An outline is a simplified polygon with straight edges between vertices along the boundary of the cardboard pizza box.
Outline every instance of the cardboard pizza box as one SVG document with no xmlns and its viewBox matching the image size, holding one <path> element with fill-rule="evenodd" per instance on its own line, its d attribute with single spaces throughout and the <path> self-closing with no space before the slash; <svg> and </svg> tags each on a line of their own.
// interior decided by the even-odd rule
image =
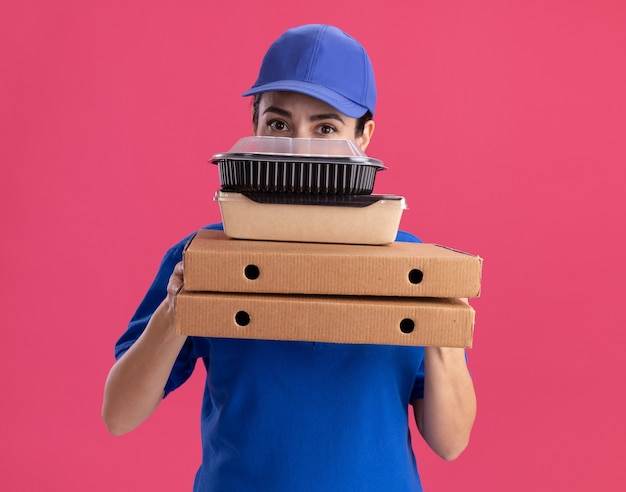
<svg viewBox="0 0 626 492">
<path fill-rule="evenodd" d="M 396 242 L 386 245 L 363 245 L 246 240 L 230 239 L 223 232 L 202 229 L 192 238 L 184 253 L 185 288 L 189 291 L 231 292 L 373 296 L 439 297 L 478 297 L 480 292 L 483 258 L 435 244 Z"/>
<path fill-rule="evenodd" d="M 175 319 L 177 333 L 185 335 L 226 338 L 242 338 L 340 343 L 462 347 L 469 348 L 472 344 L 475 311 L 463 300 L 452 298 L 393 298 L 346 296 L 320 296 L 202 293 L 182 290 L 177 297 Z"/>
</svg>

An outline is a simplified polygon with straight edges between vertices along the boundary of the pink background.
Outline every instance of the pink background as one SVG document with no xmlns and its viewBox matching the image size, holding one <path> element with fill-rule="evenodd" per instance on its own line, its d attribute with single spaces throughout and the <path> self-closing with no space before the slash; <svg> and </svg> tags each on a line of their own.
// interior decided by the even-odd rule
<svg viewBox="0 0 626 492">
<path fill-rule="evenodd" d="M 479 400 L 479 413 L 469 450 L 453 464 L 440 461 L 420 441 L 415 444 L 424 484 L 429 491 L 619 491 L 626 482 L 626 426 L 624 288 L 626 121 L 626 4 L 622 0 L 416 1 L 412 2 L 342 1 L 302 3 L 163 1 L 4 0 L 0 11 L 1 265 L 2 341 L 0 348 L 1 419 L 0 484 L 3 490 L 156 491 L 189 490 L 199 461 L 199 407 L 203 380 L 201 369 L 137 431 L 117 439 L 108 435 L 100 418 L 103 382 L 113 361 L 113 346 L 151 281 L 165 248 L 204 224 L 220 220 L 212 195 L 218 187 L 217 172 L 206 160 L 250 132 L 248 101 L 239 95 L 254 81 L 262 54 L 273 39 L 288 26 L 312 22 L 334 23 L 362 41 L 374 61 L 379 87 L 376 134 L 369 153 L 391 168 L 378 176 L 375 192 L 405 195 L 409 206 L 401 225 L 425 239 L 479 254 L 485 259 L 482 297 L 473 303 L 477 310 L 475 346 L 468 354 Z"/>
</svg>

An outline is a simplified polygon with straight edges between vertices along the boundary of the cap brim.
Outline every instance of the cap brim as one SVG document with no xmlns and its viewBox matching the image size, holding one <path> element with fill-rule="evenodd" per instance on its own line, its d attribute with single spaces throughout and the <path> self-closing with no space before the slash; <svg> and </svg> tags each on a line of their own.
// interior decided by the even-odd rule
<svg viewBox="0 0 626 492">
<path fill-rule="evenodd" d="M 242 94 L 242 96 L 248 96 L 271 91 L 287 91 L 301 93 L 323 101 L 350 118 L 358 118 L 364 115 L 368 111 L 367 107 L 358 104 L 336 92 L 315 84 L 299 81 L 283 80 L 261 85 L 255 86 Z"/>
</svg>

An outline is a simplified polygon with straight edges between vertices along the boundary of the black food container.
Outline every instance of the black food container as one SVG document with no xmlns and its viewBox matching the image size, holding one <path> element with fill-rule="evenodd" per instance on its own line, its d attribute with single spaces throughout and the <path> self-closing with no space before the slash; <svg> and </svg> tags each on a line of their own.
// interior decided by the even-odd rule
<svg viewBox="0 0 626 492">
<path fill-rule="evenodd" d="M 217 154 L 212 157 L 211 162 L 218 165 L 221 186 L 223 191 L 324 194 L 339 194 L 362 195 L 371 194 L 377 172 L 386 169 L 379 160 L 367 157 L 354 142 L 347 140 L 270 137 L 244 137 L 235 144 L 229 152 Z"/>
</svg>

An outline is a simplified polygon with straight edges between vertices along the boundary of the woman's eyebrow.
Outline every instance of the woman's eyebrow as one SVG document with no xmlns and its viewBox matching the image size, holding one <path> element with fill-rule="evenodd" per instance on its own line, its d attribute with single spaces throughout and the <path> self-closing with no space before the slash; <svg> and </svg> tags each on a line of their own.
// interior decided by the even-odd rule
<svg viewBox="0 0 626 492">
<path fill-rule="evenodd" d="M 263 114 L 265 114 L 269 112 L 273 113 L 289 118 L 291 118 L 291 112 L 275 106 L 269 106 L 264 110 Z"/>
<path fill-rule="evenodd" d="M 339 114 L 335 113 L 324 113 L 322 114 L 317 114 L 310 117 L 311 122 L 312 121 L 316 121 L 329 119 L 333 119 L 338 121 L 343 124 L 345 124 L 344 120 L 341 118 Z"/>
<path fill-rule="evenodd" d="M 330 119 L 335 120 L 345 125 L 345 122 L 338 113 L 321 113 L 310 116 L 309 121 L 318 121 Z M 263 114 L 272 113 L 288 118 L 292 118 L 292 113 L 289 111 L 279 107 L 275 106 L 268 106 L 263 112 Z"/>
</svg>

